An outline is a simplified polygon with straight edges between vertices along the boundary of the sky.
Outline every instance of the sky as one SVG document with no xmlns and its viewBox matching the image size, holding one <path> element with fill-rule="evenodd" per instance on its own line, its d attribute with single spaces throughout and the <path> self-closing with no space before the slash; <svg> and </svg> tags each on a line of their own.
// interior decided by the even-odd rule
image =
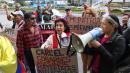
<svg viewBox="0 0 130 73">
<path fill-rule="evenodd" d="M 113 2 L 123 2 L 123 0 L 113 0 Z M 126 0 L 126 2 L 130 2 L 130 0 Z"/>
</svg>

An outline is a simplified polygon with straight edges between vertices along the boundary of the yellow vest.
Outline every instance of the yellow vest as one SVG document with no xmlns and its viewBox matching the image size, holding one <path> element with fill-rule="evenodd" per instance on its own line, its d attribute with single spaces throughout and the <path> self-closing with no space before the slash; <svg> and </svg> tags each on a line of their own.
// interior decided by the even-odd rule
<svg viewBox="0 0 130 73">
<path fill-rule="evenodd" d="M 17 65 L 17 60 L 15 51 L 13 46 L 9 40 L 10 39 L 5 38 L 7 37 L 1 36 L 0 37 L 0 73 L 2 72 L 3 73 L 16 73 Z"/>
</svg>

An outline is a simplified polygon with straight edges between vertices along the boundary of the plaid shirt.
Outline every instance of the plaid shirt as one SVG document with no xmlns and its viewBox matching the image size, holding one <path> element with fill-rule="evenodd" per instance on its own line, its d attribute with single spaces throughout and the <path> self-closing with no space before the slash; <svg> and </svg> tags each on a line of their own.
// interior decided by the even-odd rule
<svg viewBox="0 0 130 73">
<path fill-rule="evenodd" d="M 43 41 L 41 31 L 39 27 L 37 26 L 35 26 L 34 29 L 34 33 L 33 33 L 28 29 L 23 27 L 22 29 L 18 31 L 17 36 L 17 40 L 16 44 L 17 46 L 17 50 L 18 58 L 24 62 L 24 50 L 28 50 L 32 48 L 39 47 L 40 47 Z"/>
</svg>

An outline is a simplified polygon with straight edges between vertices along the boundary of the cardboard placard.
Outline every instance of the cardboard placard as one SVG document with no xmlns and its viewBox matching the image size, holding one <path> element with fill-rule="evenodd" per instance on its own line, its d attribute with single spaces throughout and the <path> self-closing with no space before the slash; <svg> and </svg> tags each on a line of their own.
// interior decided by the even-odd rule
<svg viewBox="0 0 130 73">
<path fill-rule="evenodd" d="M 71 32 L 76 32 L 74 33 L 82 34 L 86 33 L 92 29 L 99 26 L 101 22 L 100 23 L 100 18 L 96 17 L 89 17 L 85 16 L 87 17 L 71 17 L 67 19 L 68 23 L 70 27 Z"/>
<path fill-rule="evenodd" d="M 4 33 L 9 39 L 9 41 L 10 39 L 12 43 L 16 43 L 17 31 L 17 30 L 9 28 L 6 28 L 4 32 Z"/>
<path fill-rule="evenodd" d="M 35 63 L 37 70 L 38 73 L 78 73 L 78 65 L 77 58 L 77 54 L 74 55 L 70 57 L 66 55 L 67 50 L 66 48 L 62 48 L 54 50 L 49 50 L 45 49 L 47 50 L 44 49 L 44 50 L 37 48 L 32 48 L 32 51 Z"/>
<path fill-rule="evenodd" d="M 45 24 L 40 24 L 39 27 L 43 30 L 53 30 L 54 28 L 54 24 L 52 23 L 43 23 Z"/>
<path fill-rule="evenodd" d="M 54 33 L 54 24 L 52 23 L 43 23 L 45 24 L 40 24 L 39 27 L 41 28 L 42 32 L 43 35 L 47 34 L 51 34 Z"/>
</svg>

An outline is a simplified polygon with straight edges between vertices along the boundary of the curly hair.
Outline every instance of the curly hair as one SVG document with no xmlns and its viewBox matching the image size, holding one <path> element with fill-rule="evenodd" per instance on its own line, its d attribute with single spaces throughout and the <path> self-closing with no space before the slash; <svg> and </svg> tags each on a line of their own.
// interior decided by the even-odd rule
<svg viewBox="0 0 130 73">
<path fill-rule="evenodd" d="M 63 22 L 65 28 L 64 32 L 70 32 L 70 26 L 69 28 L 68 23 L 65 19 L 61 18 L 59 20 L 58 18 L 55 22 L 55 26 L 56 28 L 56 24 L 59 22 Z"/>
</svg>

